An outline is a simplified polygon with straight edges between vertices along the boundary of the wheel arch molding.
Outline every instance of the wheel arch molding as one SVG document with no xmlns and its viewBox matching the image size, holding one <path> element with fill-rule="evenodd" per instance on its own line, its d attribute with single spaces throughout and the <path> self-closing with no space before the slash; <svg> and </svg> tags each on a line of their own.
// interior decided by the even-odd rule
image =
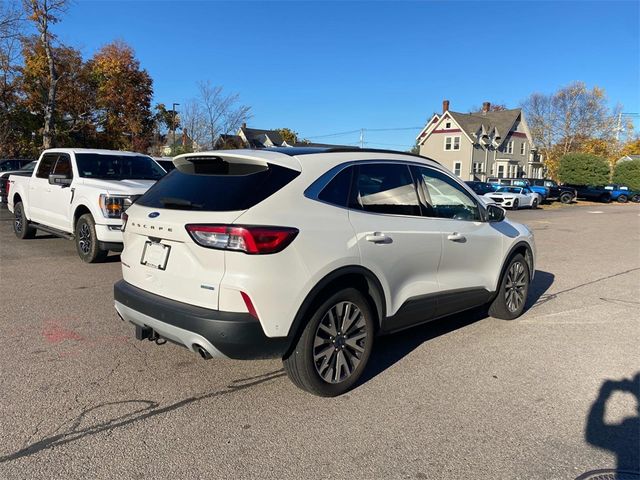
<svg viewBox="0 0 640 480">
<path fill-rule="evenodd" d="M 509 263 L 514 256 L 519 253 L 523 254 L 530 271 L 530 280 L 533 280 L 535 266 L 533 252 L 530 244 L 524 240 L 520 240 L 513 245 L 509 250 L 502 265 L 498 279 L 498 286 L 505 273 Z"/>
<path fill-rule="evenodd" d="M 324 276 L 311 290 L 306 296 L 294 318 L 288 334 L 290 342 L 285 356 L 289 354 L 296 343 L 297 338 L 305 327 L 309 313 L 313 311 L 313 307 L 322 302 L 329 294 L 348 287 L 357 288 L 372 302 L 371 307 L 376 315 L 376 328 L 380 329 L 381 323 L 386 316 L 386 299 L 382 285 L 374 273 L 362 266 L 355 265 L 341 267 Z"/>
</svg>

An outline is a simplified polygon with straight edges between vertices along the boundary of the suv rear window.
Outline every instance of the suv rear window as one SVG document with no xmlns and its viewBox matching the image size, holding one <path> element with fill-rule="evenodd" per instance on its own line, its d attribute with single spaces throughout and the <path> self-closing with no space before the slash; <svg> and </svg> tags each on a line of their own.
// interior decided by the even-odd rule
<svg viewBox="0 0 640 480">
<path fill-rule="evenodd" d="M 181 168 L 171 171 L 146 192 L 136 203 L 147 207 L 180 210 L 215 211 L 230 211 L 245 210 L 259 203 L 282 188 L 298 176 L 299 172 L 273 164 L 265 166 L 232 163 L 217 161 L 198 160 L 193 162 L 193 173 L 186 173 Z"/>
</svg>

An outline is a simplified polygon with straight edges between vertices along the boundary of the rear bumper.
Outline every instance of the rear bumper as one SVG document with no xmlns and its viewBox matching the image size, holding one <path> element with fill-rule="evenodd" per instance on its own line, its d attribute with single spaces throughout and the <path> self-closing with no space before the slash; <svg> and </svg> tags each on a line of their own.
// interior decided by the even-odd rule
<svg viewBox="0 0 640 480">
<path fill-rule="evenodd" d="M 285 337 L 270 338 L 265 335 L 259 321 L 247 313 L 226 312 L 194 306 L 149 293 L 121 280 L 114 285 L 115 307 L 122 319 L 139 326 L 153 329 L 159 336 L 183 345 L 195 353 L 198 347 L 202 347 L 213 357 L 225 357 L 235 359 L 253 359 L 282 357 L 289 346 L 289 339 Z"/>
</svg>

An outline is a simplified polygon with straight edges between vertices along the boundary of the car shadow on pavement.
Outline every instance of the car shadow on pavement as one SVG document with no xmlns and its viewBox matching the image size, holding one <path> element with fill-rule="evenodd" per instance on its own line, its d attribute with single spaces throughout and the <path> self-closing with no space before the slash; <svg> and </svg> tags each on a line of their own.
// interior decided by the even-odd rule
<svg viewBox="0 0 640 480">
<path fill-rule="evenodd" d="M 111 402 L 106 402 L 83 409 L 77 417 L 55 428 L 53 434 L 31 443 L 27 440 L 27 445 L 17 451 L 0 456 L 0 464 L 36 454 L 41 451 L 51 449 L 80 440 L 85 437 L 111 431 L 161 415 L 168 413 L 186 406 L 246 389 L 276 379 L 285 375 L 284 370 L 280 369 L 265 374 L 234 380 L 225 388 L 200 394 L 165 405 L 155 401 L 142 399 L 134 399 Z M 127 412 L 80 427 L 88 417 L 95 416 L 95 412 L 105 408 L 112 408 L 116 406 Z M 68 427 L 61 433 L 54 433 L 61 431 L 66 426 Z"/>
<path fill-rule="evenodd" d="M 630 478 L 640 478 L 640 371 L 632 379 L 612 380 L 607 380 L 602 384 L 597 397 L 593 403 L 588 414 L 585 427 L 585 439 L 589 444 L 612 453 L 616 456 L 616 473 L 633 473 L 639 476 Z M 618 423 L 607 423 L 605 418 L 606 404 L 615 392 L 620 392 L 635 400 L 635 415 L 629 416 Z"/>
<path fill-rule="evenodd" d="M 465 327 L 488 317 L 487 307 L 481 307 L 429 322 L 394 334 L 377 338 L 375 347 L 359 383 L 365 383 L 385 371 L 422 344 L 440 336 L 444 335 Z M 553 283 L 555 276 L 548 272 L 536 270 L 534 280 L 531 284 L 526 304 L 525 311 L 532 307 L 545 293 Z"/>
</svg>

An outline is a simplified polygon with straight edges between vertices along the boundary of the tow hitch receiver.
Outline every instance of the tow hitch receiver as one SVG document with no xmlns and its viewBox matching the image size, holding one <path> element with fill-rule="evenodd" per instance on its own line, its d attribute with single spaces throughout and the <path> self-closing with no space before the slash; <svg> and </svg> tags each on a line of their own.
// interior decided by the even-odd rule
<svg viewBox="0 0 640 480">
<path fill-rule="evenodd" d="M 155 333 L 152 329 L 148 327 L 144 327 L 137 325 L 135 325 L 135 335 L 137 340 L 143 340 L 147 339 L 152 340 L 155 335 Z"/>
</svg>

